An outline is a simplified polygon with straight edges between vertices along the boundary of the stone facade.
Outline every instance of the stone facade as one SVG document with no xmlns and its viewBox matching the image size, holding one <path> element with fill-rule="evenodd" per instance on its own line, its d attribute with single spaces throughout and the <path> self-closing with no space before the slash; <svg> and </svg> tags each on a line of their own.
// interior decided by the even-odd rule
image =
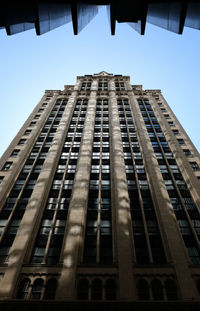
<svg viewBox="0 0 200 311">
<path fill-rule="evenodd" d="M 163 97 L 160 90 L 143 90 L 141 85 L 131 85 L 129 76 L 113 75 L 103 71 L 98 74 L 77 77 L 77 82 L 75 86 L 66 85 L 63 91 L 55 90 L 47 90 L 39 103 L 5 152 L 0 161 L 0 303 L 2 308 L 12 310 L 13 306 L 29 310 L 37 305 L 45 309 L 51 307 L 53 311 L 59 308 L 79 309 L 83 306 L 88 310 L 94 310 L 98 306 L 100 310 L 121 308 L 139 310 L 156 310 L 161 307 L 165 310 L 175 310 L 178 306 L 185 310 L 198 310 L 200 290 L 200 159 L 199 154 Z"/>
</svg>

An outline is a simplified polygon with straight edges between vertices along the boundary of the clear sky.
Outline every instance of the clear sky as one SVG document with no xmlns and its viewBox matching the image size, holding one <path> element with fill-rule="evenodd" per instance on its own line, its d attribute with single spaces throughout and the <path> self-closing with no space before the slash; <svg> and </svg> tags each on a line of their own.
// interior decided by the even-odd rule
<svg viewBox="0 0 200 311">
<path fill-rule="evenodd" d="M 186 28 L 181 36 L 151 25 L 147 23 L 145 36 L 141 36 L 126 24 L 116 24 L 116 36 L 111 36 L 105 8 L 103 6 L 98 14 L 93 20 L 78 36 L 74 36 L 71 22 L 63 26 L 41 36 L 36 36 L 35 30 L 24 32 L 10 37 L 6 35 L 5 30 L 0 30 L 0 99 L 1 103 L 0 124 L 0 156 L 4 152 L 14 137 L 42 96 L 45 89 L 63 89 L 64 84 L 75 84 L 77 75 L 81 75 L 97 73 L 103 70 L 115 74 L 130 75 L 132 84 L 143 84 L 143 89 L 161 89 L 164 96 L 199 151 L 200 151 L 200 103 L 199 92 L 200 86 L 199 82 L 200 70 L 200 31 Z"/>
</svg>

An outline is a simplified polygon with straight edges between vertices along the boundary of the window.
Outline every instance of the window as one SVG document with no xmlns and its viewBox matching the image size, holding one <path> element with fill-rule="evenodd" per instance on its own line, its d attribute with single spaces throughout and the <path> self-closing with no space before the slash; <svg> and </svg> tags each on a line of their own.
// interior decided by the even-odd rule
<svg viewBox="0 0 200 311">
<path fill-rule="evenodd" d="M 17 199 L 16 197 L 14 198 L 8 198 L 6 204 L 4 208 L 8 210 L 11 210 L 14 206 Z"/>
<path fill-rule="evenodd" d="M 61 249 L 61 248 L 60 244 L 59 247 L 50 247 L 48 251 L 47 262 L 47 264 L 53 265 L 58 263 L 59 261 Z"/>
<path fill-rule="evenodd" d="M 99 82 L 98 86 L 98 90 L 101 91 L 103 90 L 106 91 L 108 90 L 108 83 L 106 82 Z"/>
<path fill-rule="evenodd" d="M 29 126 L 32 127 L 36 125 L 36 122 L 34 121 L 32 122 L 31 122 Z"/>
<path fill-rule="evenodd" d="M 115 87 L 116 91 L 121 91 L 125 90 L 125 86 L 124 82 L 115 82 Z"/>
<path fill-rule="evenodd" d="M 88 299 L 89 283 L 87 279 L 80 279 L 78 283 L 77 294 L 77 298 L 80 300 L 86 300 Z"/>
<path fill-rule="evenodd" d="M 195 162 L 189 162 L 191 166 L 194 171 L 198 170 L 199 168 L 198 164 Z"/>
<path fill-rule="evenodd" d="M 27 188 L 28 189 L 33 189 L 36 183 L 36 180 L 34 179 L 35 180 L 31 179 L 28 181 Z"/>
<path fill-rule="evenodd" d="M 101 300 L 102 298 L 102 281 L 99 279 L 95 279 L 94 281 L 93 279 L 91 290 L 91 299 L 94 300 Z"/>
<path fill-rule="evenodd" d="M 36 152 L 31 152 L 29 158 L 30 159 L 35 159 L 37 157 L 38 153 Z"/>
<path fill-rule="evenodd" d="M 31 130 L 27 130 L 24 132 L 24 136 L 28 136 L 31 132 Z"/>
<path fill-rule="evenodd" d="M 1 246 L 0 249 L 0 263 L 4 263 L 6 262 L 8 258 L 8 254 L 10 249 L 10 246 Z"/>
<path fill-rule="evenodd" d="M 156 152 L 155 155 L 157 159 L 162 159 L 163 158 L 162 153 L 160 153 Z"/>
<path fill-rule="evenodd" d="M 26 299 L 28 295 L 30 285 L 30 281 L 27 277 L 26 279 L 23 279 L 20 284 L 19 289 L 17 296 L 18 299 Z"/>
<path fill-rule="evenodd" d="M 191 153 L 189 149 L 183 149 L 183 151 L 185 155 L 186 157 L 187 155 L 187 157 L 191 155 Z"/>
<path fill-rule="evenodd" d="M 1 236 L 3 232 L 7 222 L 7 219 L 0 219 L 0 236 Z"/>
<path fill-rule="evenodd" d="M 49 198 L 48 201 L 46 208 L 46 209 L 53 210 L 56 208 L 57 198 Z"/>
<path fill-rule="evenodd" d="M 89 82 L 85 83 L 87 82 L 83 82 L 81 87 L 81 91 L 87 91 L 91 89 L 91 83 Z"/>
<path fill-rule="evenodd" d="M 65 230 L 65 225 L 66 221 L 64 220 L 57 219 L 55 225 L 54 229 L 53 234 L 59 235 L 63 235 Z"/>
<path fill-rule="evenodd" d="M 22 172 L 25 173 L 29 173 L 31 171 L 32 165 L 27 165 L 27 163 L 24 167 Z"/>
<path fill-rule="evenodd" d="M 0 176 L 0 184 L 1 184 L 4 178 L 4 176 Z"/>
<path fill-rule="evenodd" d="M 40 263 L 42 262 L 45 251 L 45 248 L 43 247 L 36 247 L 34 250 L 33 254 L 32 263 Z"/>
<path fill-rule="evenodd" d="M 25 179 L 18 179 L 15 184 L 14 189 L 14 190 L 18 190 L 22 189 L 22 188 L 25 183 Z"/>
<path fill-rule="evenodd" d="M 24 145 L 26 141 L 26 139 L 20 139 L 20 142 L 19 140 L 18 145 Z"/>
<path fill-rule="evenodd" d="M 47 155 L 47 152 L 41 152 L 39 156 L 39 159 L 45 159 Z"/>
<path fill-rule="evenodd" d="M 159 165 L 161 173 L 168 173 L 168 170 L 166 165 Z"/>
<path fill-rule="evenodd" d="M 149 292 L 149 287 L 147 281 L 143 279 L 142 279 L 140 280 L 139 280 L 137 284 L 138 296 L 139 300 L 148 300 L 150 299 Z"/>
<path fill-rule="evenodd" d="M 17 157 L 20 150 L 18 149 L 14 149 L 16 150 L 12 150 L 14 151 L 12 152 L 11 157 Z"/>
<path fill-rule="evenodd" d="M 153 299 L 156 300 L 162 300 L 164 299 L 163 294 L 163 290 L 162 285 L 160 281 L 155 279 L 156 280 L 154 280 L 151 282 L 152 290 Z"/>
<path fill-rule="evenodd" d="M 195 247 L 189 247 L 187 248 L 190 259 L 193 264 L 200 264 L 200 258 L 198 249 Z"/>
<path fill-rule="evenodd" d="M 33 172 L 36 173 L 40 173 L 42 166 L 43 165 L 37 165 L 39 164 L 35 165 Z"/>
<path fill-rule="evenodd" d="M 200 295 L 200 280 L 199 278 L 196 282 L 196 285 L 199 293 Z"/>
<path fill-rule="evenodd" d="M 179 135 L 179 131 L 176 129 L 172 131 L 174 135 Z"/>
<path fill-rule="evenodd" d="M 164 180 L 165 185 L 167 190 L 173 190 L 174 188 L 172 180 Z"/>
<path fill-rule="evenodd" d="M 180 172 L 177 165 L 170 165 L 170 170 L 171 168 L 172 173 L 179 173 Z"/>
<path fill-rule="evenodd" d="M 31 299 L 38 300 L 41 298 L 42 289 L 43 285 L 43 281 L 40 277 L 39 279 L 37 279 L 34 281 L 31 295 Z"/>
<path fill-rule="evenodd" d="M 180 146 L 185 144 L 184 140 L 182 139 L 177 139 L 178 142 Z"/>
<path fill-rule="evenodd" d="M 116 284 L 114 280 L 110 279 L 109 278 L 106 282 L 105 288 L 105 292 L 106 300 L 116 300 Z"/>
<path fill-rule="evenodd" d="M 174 281 L 170 279 L 169 279 L 165 281 L 165 288 L 168 301 L 169 300 L 176 300 L 178 299 L 177 294 L 177 290 L 176 285 Z"/>
<path fill-rule="evenodd" d="M 45 291 L 44 295 L 44 299 L 53 300 L 55 297 L 57 285 L 57 280 L 55 279 L 49 279 L 47 282 Z"/>
<path fill-rule="evenodd" d="M 58 173 L 64 173 L 65 171 L 65 167 L 67 166 L 63 165 L 58 165 L 57 172 Z"/>
<path fill-rule="evenodd" d="M 4 165 L 2 170 L 4 171 L 8 171 L 10 168 L 12 164 L 12 162 L 6 162 L 5 165 Z"/>
<path fill-rule="evenodd" d="M 10 235 L 14 234 L 15 236 L 16 234 L 18 229 L 21 221 L 21 219 L 14 219 L 9 226 L 7 233 Z"/>
</svg>

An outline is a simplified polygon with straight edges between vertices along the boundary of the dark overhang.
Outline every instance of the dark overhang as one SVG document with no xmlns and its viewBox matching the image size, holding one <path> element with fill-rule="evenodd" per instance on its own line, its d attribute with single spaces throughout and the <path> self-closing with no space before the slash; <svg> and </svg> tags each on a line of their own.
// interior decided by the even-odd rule
<svg viewBox="0 0 200 311">
<path fill-rule="evenodd" d="M 0 28 L 5 28 L 8 35 L 12 35 L 21 32 L 34 28 L 36 29 L 36 34 L 40 35 L 63 25 L 67 23 L 72 22 L 74 34 L 76 35 L 95 17 L 98 12 L 99 5 L 107 5 L 108 17 L 110 22 L 111 34 L 115 35 L 115 27 L 116 21 L 120 23 L 127 23 L 140 34 L 144 35 L 145 31 L 146 22 L 156 25 L 178 34 L 182 34 L 184 26 L 193 28 L 200 29 L 200 1 L 160 1 L 156 0 L 152 1 L 146 0 L 73 0 L 59 0 L 37 1 L 33 0 L 27 1 L 21 0 L 11 1 L 6 1 L 2 0 L 0 4 Z"/>
</svg>

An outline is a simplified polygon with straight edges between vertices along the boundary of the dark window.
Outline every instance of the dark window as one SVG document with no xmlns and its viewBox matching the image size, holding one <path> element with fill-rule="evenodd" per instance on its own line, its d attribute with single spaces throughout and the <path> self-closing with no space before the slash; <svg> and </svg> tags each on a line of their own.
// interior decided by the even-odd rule
<svg viewBox="0 0 200 311">
<path fill-rule="evenodd" d="M 87 279 L 80 279 L 78 283 L 77 296 L 78 299 L 81 300 L 88 300 L 88 293 L 89 287 L 89 283 Z"/>
<path fill-rule="evenodd" d="M 199 293 L 200 295 L 200 279 L 196 281 L 196 285 Z"/>
<path fill-rule="evenodd" d="M 172 280 L 169 279 L 165 281 L 165 286 L 167 298 L 169 300 L 177 300 L 177 290 L 175 282 Z"/>
<path fill-rule="evenodd" d="M 81 91 L 86 91 L 90 90 L 91 86 L 91 84 L 92 83 L 88 82 L 89 83 L 83 82 L 81 87 Z"/>
<path fill-rule="evenodd" d="M 61 245 L 58 247 L 50 247 L 48 251 L 47 262 L 48 264 L 52 264 L 53 265 L 58 263 L 59 261 L 61 249 Z M 60 240 L 58 239 L 59 240 L 55 240 L 55 242 L 58 241 L 58 244 Z M 52 239 L 51 244 L 53 241 Z M 62 243 L 62 240 L 61 241 Z"/>
<path fill-rule="evenodd" d="M 17 144 L 20 145 L 24 145 L 26 141 L 26 139 L 20 139 L 19 143 Z"/>
<path fill-rule="evenodd" d="M 36 122 L 31 122 L 29 126 L 31 127 L 35 126 Z"/>
<path fill-rule="evenodd" d="M 12 162 L 6 162 L 5 165 L 4 165 L 2 170 L 4 171 L 8 171 L 10 168 L 12 164 Z"/>
<path fill-rule="evenodd" d="M 195 162 L 189 162 L 191 166 L 194 171 L 198 170 L 199 168 L 198 164 Z"/>
<path fill-rule="evenodd" d="M 31 130 L 26 130 L 24 133 L 25 136 L 28 136 L 31 132 Z"/>
<path fill-rule="evenodd" d="M 180 145 L 184 145 L 185 143 L 183 139 L 177 139 L 177 140 L 179 144 Z"/>
<path fill-rule="evenodd" d="M 91 293 L 91 299 L 94 300 L 101 300 L 102 298 L 102 281 L 100 279 L 96 279 L 92 282 Z"/>
<path fill-rule="evenodd" d="M 10 249 L 10 246 L 1 246 L 0 249 L 0 263 L 4 263 L 6 262 L 8 258 L 8 254 Z"/>
<path fill-rule="evenodd" d="M 116 91 L 125 90 L 125 86 L 124 82 L 115 82 L 115 87 Z"/>
<path fill-rule="evenodd" d="M 40 278 L 38 279 L 37 279 L 34 281 L 31 295 L 31 299 L 38 300 L 40 299 L 42 291 L 43 284 L 43 280 Z"/>
<path fill-rule="evenodd" d="M 147 281 L 143 279 L 142 279 L 138 281 L 137 286 L 138 292 L 138 296 L 139 300 L 149 300 L 149 287 Z"/>
<path fill-rule="evenodd" d="M 57 280 L 55 279 L 49 279 L 47 282 L 45 291 L 44 298 L 45 299 L 53 300 L 55 297 L 57 285 Z"/>
<path fill-rule="evenodd" d="M 30 284 L 30 280 L 27 278 L 25 279 L 23 279 L 20 284 L 19 289 L 17 296 L 18 299 L 25 299 L 27 298 Z"/>
<path fill-rule="evenodd" d="M 32 261 L 34 263 L 40 263 L 42 262 L 45 250 L 45 247 L 35 247 L 33 254 Z"/>
<path fill-rule="evenodd" d="M 98 89 L 99 91 L 103 90 L 107 91 L 108 89 L 108 83 L 106 82 L 99 82 L 98 87 Z"/>
<path fill-rule="evenodd" d="M 152 291 L 153 299 L 156 300 L 162 300 L 164 299 L 163 294 L 163 290 L 162 285 L 160 281 L 155 279 L 155 281 L 154 279 L 151 283 Z"/>
<path fill-rule="evenodd" d="M 173 134 L 175 135 L 179 135 L 179 131 L 175 129 L 174 131 L 173 129 Z"/>
<path fill-rule="evenodd" d="M 7 222 L 8 221 L 7 218 L 5 219 L 0 219 L 0 236 L 1 236 L 3 232 Z"/>
<path fill-rule="evenodd" d="M 106 300 L 116 300 L 116 284 L 114 280 L 110 279 L 109 278 L 106 282 L 105 288 Z"/>
<path fill-rule="evenodd" d="M 11 157 L 17 157 L 17 155 L 18 155 L 20 150 L 19 149 L 15 149 L 14 151 L 13 149 L 13 153 L 12 151 Z"/>
<path fill-rule="evenodd" d="M 4 178 L 4 176 L 0 176 L 0 184 L 1 184 Z"/>
<path fill-rule="evenodd" d="M 185 155 L 186 156 L 190 156 L 191 154 L 190 150 L 188 149 L 183 149 L 183 151 Z"/>
</svg>

